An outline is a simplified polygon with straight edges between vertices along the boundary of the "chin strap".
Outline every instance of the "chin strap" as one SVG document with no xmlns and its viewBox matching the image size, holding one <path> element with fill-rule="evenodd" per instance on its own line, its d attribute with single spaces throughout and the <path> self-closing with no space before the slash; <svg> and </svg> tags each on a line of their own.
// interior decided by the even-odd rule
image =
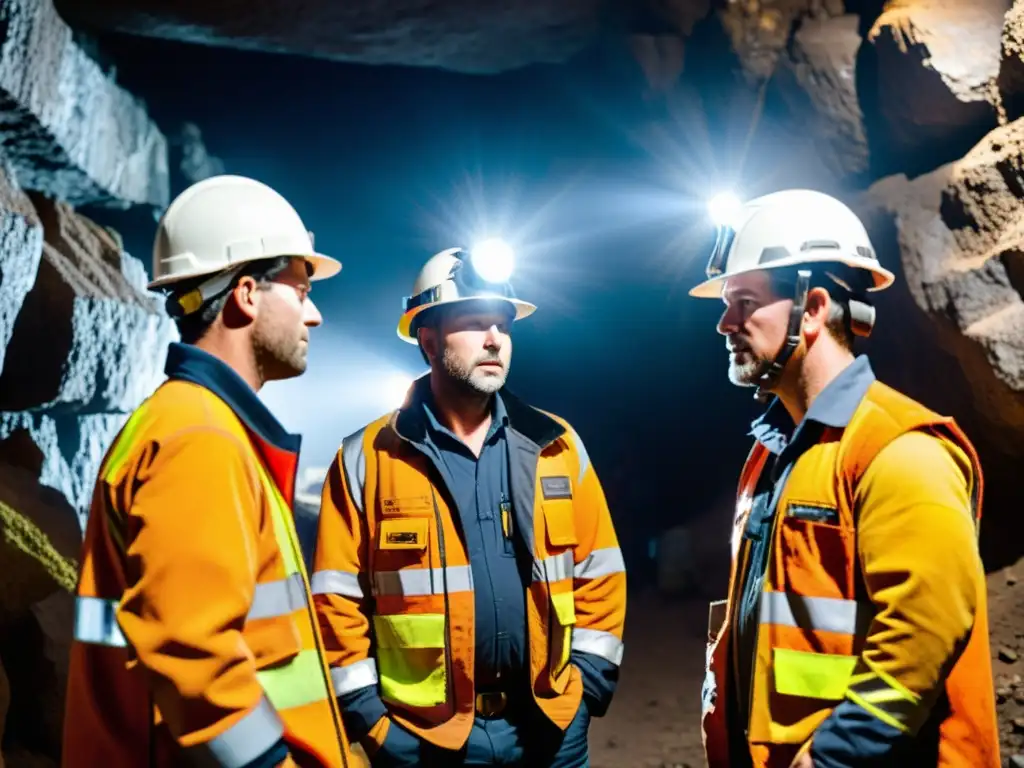
<svg viewBox="0 0 1024 768">
<path fill-rule="evenodd" d="M 758 402 L 767 403 L 772 397 L 770 390 L 777 385 L 787 363 L 800 342 L 802 321 L 811 277 L 810 270 L 798 270 L 794 295 L 794 300 L 788 324 L 786 341 L 768 368 L 758 379 L 758 387 L 754 396 Z M 856 336 L 865 338 L 871 335 L 876 317 L 876 309 L 861 295 L 854 295 L 847 300 L 849 329 Z M 849 291 L 851 287 L 832 273 L 827 273 L 834 280 Z"/>
<path fill-rule="evenodd" d="M 758 379 L 758 387 L 754 396 L 755 400 L 762 403 L 767 403 L 772 396 L 770 390 L 777 384 L 788 361 L 800 342 L 802 321 L 805 310 L 811 275 L 810 270 L 798 270 L 797 275 L 796 286 L 794 292 L 794 299 L 787 329 L 787 337 L 783 345 L 767 369 Z"/>
</svg>

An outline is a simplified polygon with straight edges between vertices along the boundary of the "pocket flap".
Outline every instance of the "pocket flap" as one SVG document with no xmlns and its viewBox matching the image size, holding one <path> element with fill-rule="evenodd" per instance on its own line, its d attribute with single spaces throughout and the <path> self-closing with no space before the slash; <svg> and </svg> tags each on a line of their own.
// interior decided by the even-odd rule
<svg viewBox="0 0 1024 768">
<path fill-rule="evenodd" d="M 568 499 L 542 501 L 542 505 L 549 546 L 555 548 L 574 547 L 578 542 L 575 527 L 572 501 Z"/>
<path fill-rule="evenodd" d="M 424 550 L 427 545 L 428 518 L 402 518 L 400 519 L 383 519 L 379 521 L 379 550 Z"/>
</svg>

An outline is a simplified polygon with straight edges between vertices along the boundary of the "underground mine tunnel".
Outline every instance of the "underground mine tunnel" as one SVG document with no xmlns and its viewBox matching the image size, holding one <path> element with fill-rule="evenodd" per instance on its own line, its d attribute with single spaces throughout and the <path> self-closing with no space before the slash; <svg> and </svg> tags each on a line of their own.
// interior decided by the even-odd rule
<svg viewBox="0 0 1024 768">
<path fill-rule="evenodd" d="M 985 473 L 981 550 L 988 579 L 992 653 L 1004 760 L 1024 758 L 1024 586 L 1018 581 L 1024 544 L 1018 477 L 1024 452 L 1024 4 L 1007 0 L 815 0 L 460 3 L 453 0 L 416 4 L 204 0 L 0 0 L 0 735 L 7 768 L 59 765 L 75 582 L 82 535 L 100 462 L 127 416 L 162 381 L 166 348 L 178 336 L 160 297 L 147 289 L 155 223 L 172 198 L 192 182 L 226 171 L 260 179 L 286 195 L 315 234 L 317 246 L 344 263 L 342 274 L 313 293 L 325 322 L 313 331 L 308 373 L 260 393 L 285 426 L 304 438 L 297 515 L 308 550 L 323 474 L 344 436 L 397 405 L 406 384 L 425 369 L 416 349 L 395 339 L 395 321 L 419 267 L 430 254 L 490 231 L 516 239 L 523 294 L 540 309 L 517 328 L 510 386 L 529 402 L 566 418 L 582 436 L 604 488 L 630 576 L 626 648 L 618 691 L 607 715 L 592 722 L 589 741 L 594 768 L 704 765 L 699 722 L 709 601 L 725 597 L 735 486 L 761 406 L 728 382 L 717 304 L 691 300 L 714 239 L 704 200 L 726 187 L 746 198 L 792 186 L 835 194 L 860 213 L 896 286 L 878 297 L 878 329 L 863 346 L 879 378 L 958 421 L 977 446 Z"/>
</svg>

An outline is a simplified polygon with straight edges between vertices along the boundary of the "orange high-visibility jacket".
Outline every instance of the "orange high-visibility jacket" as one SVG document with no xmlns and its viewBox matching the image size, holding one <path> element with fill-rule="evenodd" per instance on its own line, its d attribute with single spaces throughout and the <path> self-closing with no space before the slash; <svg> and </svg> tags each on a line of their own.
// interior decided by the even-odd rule
<svg viewBox="0 0 1024 768">
<path fill-rule="evenodd" d="M 167 357 L 168 380 L 129 418 L 103 462 L 94 495 L 83 548 L 66 705 L 63 764 L 67 768 L 130 768 L 192 764 L 242 766 L 258 758 L 280 754 L 283 765 L 346 767 L 351 760 L 329 679 L 291 511 L 299 439 L 285 432 L 244 381 L 218 359 L 192 346 L 172 344 Z"/>
<path fill-rule="evenodd" d="M 475 715 L 474 656 L 474 601 L 470 565 L 456 516 L 434 483 L 429 460 L 408 438 L 415 422 L 408 408 L 379 419 L 344 440 L 325 481 L 312 586 L 337 696 L 376 684 L 390 716 L 406 728 L 442 748 L 459 749 L 467 740 Z M 527 533 L 534 556 L 532 581 L 527 590 L 527 636 L 533 696 L 543 713 L 559 727 L 566 728 L 575 715 L 582 693 L 581 673 L 570 661 L 571 650 L 586 651 L 618 665 L 621 660 L 627 582 L 621 553 L 601 486 L 577 435 L 564 421 L 543 413 L 502 392 L 507 412 L 514 516 L 519 531 Z M 425 376 L 416 388 L 429 386 Z"/>
<path fill-rule="evenodd" d="M 751 508 L 751 500 L 769 451 L 757 442 L 741 474 L 733 541 L 733 557 L 728 602 L 712 605 L 703 713 L 704 744 L 710 768 L 729 768 L 729 746 L 746 742 L 755 768 L 786 768 L 798 753 L 811 747 L 815 731 L 845 698 L 914 740 L 917 760 L 944 768 L 998 768 L 1000 761 L 989 645 L 985 579 L 975 541 L 981 516 L 982 474 L 974 448 L 952 419 L 941 416 L 875 380 L 845 428 L 825 427 L 818 443 L 796 459 L 775 509 L 748 699 L 750 711 L 741 713 L 748 735 L 727 733 L 728 699 L 735 694 L 735 635 L 731 630 L 751 543 L 742 536 Z M 944 476 L 917 466 L 925 452 L 946 457 Z M 826 512 L 838 522 L 818 522 L 805 510 Z"/>
</svg>

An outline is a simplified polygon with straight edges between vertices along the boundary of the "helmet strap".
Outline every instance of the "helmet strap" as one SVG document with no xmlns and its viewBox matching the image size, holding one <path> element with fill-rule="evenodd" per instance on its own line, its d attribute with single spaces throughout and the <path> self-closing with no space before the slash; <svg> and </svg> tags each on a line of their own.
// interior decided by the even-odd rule
<svg viewBox="0 0 1024 768">
<path fill-rule="evenodd" d="M 218 273 L 203 281 L 191 290 L 183 294 L 171 297 L 166 303 L 168 314 L 173 318 L 180 318 L 198 311 L 203 305 L 229 288 L 237 275 L 241 272 L 245 265 L 244 264 L 232 269 Z"/>
<path fill-rule="evenodd" d="M 798 270 L 793 303 L 788 323 L 786 340 L 766 371 L 758 378 L 758 387 L 754 396 L 758 402 L 767 403 L 771 396 L 769 390 L 778 384 L 785 366 L 800 342 L 803 315 L 806 309 L 806 302 L 812 273 L 808 270 Z"/>
</svg>

